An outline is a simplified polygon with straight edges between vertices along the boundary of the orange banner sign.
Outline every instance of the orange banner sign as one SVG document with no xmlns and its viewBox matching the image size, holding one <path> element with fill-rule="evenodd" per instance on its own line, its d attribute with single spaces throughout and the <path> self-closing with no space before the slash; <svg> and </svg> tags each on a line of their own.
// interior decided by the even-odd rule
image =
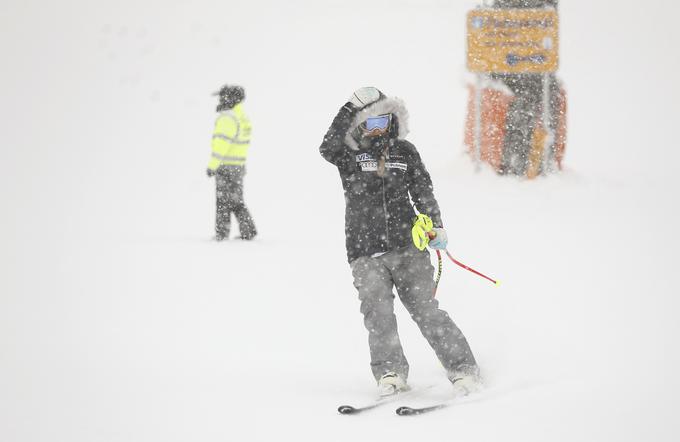
<svg viewBox="0 0 680 442">
<path fill-rule="evenodd" d="M 543 73 L 556 71 L 558 67 L 558 16 L 556 10 L 530 9 L 477 9 L 469 12 L 467 19 L 468 67 L 471 72 L 496 73 Z"/>
</svg>

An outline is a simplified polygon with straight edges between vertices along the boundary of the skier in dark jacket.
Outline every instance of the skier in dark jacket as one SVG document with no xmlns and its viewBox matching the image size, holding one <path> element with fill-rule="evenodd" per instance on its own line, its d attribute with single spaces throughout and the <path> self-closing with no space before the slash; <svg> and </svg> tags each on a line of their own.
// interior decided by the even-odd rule
<svg viewBox="0 0 680 442">
<path fill-rule="evenodd" d="M 466 394 L 479 388 L 479 370 L 466 339 L 444 310 L 438 309 L 438 302 L 434 297 L 433 269 L 428 251 L 416 247 L 412 233 L 416 215 L 411 200 L 419 212 L 431 219 L 432 232 L 437 236 L 429 243 L 431 248 L 445 249 L 447 239 L 430 177 L 414 145 L 404 139 L 408 132 L 408 115 L 402 100 L 387 97 L 374 87 L 358 89 L 337 114 L 320 147 L 321 156 L 338 168 L 346 199 L 345 231 L 347 252 L 369 337 L 372 370 L 382 395 L 393 394 L 407 389 L 408 365 L 399 340 L 393 306 L 394 296 L 391 289 L 396 286 L 399 297 L 444 366 L 457 394 Z"/>
</svg>

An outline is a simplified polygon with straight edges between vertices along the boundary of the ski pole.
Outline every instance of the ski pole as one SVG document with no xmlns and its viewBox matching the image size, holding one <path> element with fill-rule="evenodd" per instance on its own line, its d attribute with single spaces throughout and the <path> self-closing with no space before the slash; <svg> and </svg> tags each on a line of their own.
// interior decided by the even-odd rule
<svg viewBox="0 0 680 442">
<path fill-rule="evenodd" d="M 448 251 L 449 250 L 445 250 L 447 255 L 454 263 L 463 268 L 484 278 L 490 281 L 496 285 L 497 287 L 500 283 L 500 281 L 496 280 L 493 279 L 481 273 L 458 261 L 454 258 L 452 256 Z"/>
<path fill-rule="evenodd" d="M 438 260 L 438 272 L 435 281 L 435 285 L 434 290 L 433 297 L 436 296 L 437 291 L 440 280 L 442 275 L 443 267 L 443 263 L 442 259 L 441 252 L 440 250 L 436 250 L 436 252 Z"/>
<path fill-rule="evenodd" d="M 489 277 L 456 260 L 449 252 L 446 248 L 445 251 L 450 260 L 457 265 L 490 281 L 497 286 L 501 283 L 500 282 Z M 436 233 L 431 231 L 428 234 L 429 239 L 432 240 L 436 237 Z M 441 257 L 439 250 L 437 250 L 438 257 Z M 435 290 L 436 292 L 436 287 Z"/>
</svg>

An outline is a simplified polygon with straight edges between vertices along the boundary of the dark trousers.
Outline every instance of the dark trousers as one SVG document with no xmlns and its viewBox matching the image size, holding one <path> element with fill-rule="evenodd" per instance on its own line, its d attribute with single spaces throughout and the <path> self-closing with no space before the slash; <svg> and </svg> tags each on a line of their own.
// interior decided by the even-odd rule
<svg viewBox="0 0 680 442">
<path fill-rule="evenodd" d="M 246 239 L 252 239 L 257 233 L 254 223 L 250 214 L 244 203 L 243 192 L 243 180 L 245 173 L 245 167 L 239 166 L 222 166 L 218 168 L 216 175 L 216 239 L 225 239 L 229 237 L 231 222 L 231 214 L 234 213 L 238 222 L 241 238 Z"/>
</svg>

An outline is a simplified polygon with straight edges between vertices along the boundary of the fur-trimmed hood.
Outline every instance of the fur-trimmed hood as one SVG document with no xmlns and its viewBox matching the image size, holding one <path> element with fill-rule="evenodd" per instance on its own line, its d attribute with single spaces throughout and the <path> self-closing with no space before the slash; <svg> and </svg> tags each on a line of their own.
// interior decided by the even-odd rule
<svg viewBox="0 0 680 442">
<path fill-rule="evenodd" d="M 345 136 L 345 142 L 352 150 L 359 150 L 359 146 L 357 142 L 352 136 L 353 133 L 358 126 L 368 118 L 391 113 L 395 116 L 398 124 L 398 133 L 397 138 L 404 139 L 407 135 L 409 131 L 408 126 L 408 112 L 403 101 L 395 97 L 385 97 L 374 103 L 369 105 L 358 112 L 352 121 L 348 130 Z"/>
</svg>

